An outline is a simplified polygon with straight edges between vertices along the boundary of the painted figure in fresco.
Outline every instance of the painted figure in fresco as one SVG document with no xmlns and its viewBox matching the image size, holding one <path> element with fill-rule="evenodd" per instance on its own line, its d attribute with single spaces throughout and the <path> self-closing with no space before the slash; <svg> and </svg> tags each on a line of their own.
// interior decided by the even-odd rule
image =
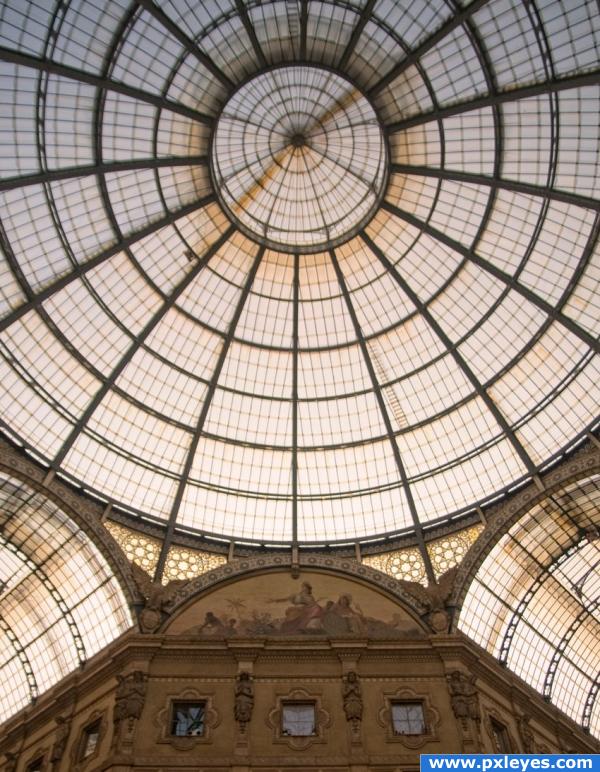
<svg viewBox="0 0 600 772">
<path fill-rule="evenodd" d="M 367 625 L 362 613 L 355 609 L 352 604 L 352 595 L 345 593 L 339 596 L 338 600 L 331 608 L 331 613 L 336 615 L 345 621 L 347 628 L 347 632 L 352 633 L 365 633 Z"/>
<path fill-rule="evenodd" d="M 199 627 L 198 632 L 205 635 L 224 635 L 227 629 L 221 620 L 211 611 L 207 611 L 205 614 L 205 618 L 203 624 Z"/>
<path fill-rule="evenodd" d="M 323 631 L 322 621 L 324 610 L 315 599 L 312 592 L 312 586 L 307 582 L 303 582 L 299 592 L 283 598 L 269 599 L 269 603 L 277 603 L 288 602 L 292 604 L 285 609 L 285 618 L 280 625 L 280 632 L 289 634 L 298 633 Z"/>
<path fill-rule="evenodd" d="M 283 597 L 265 598 L 260 595 L 244 600 L 237 598 L 226 598 L 207 611 L 203 610 L 199 624 L 187 630 L 187 633 L 204 637 L 223 638 L 242 636 L 305 635 L 332 636 L 361 636 L 419 638 L 425 634 L 406 614 L 394 613 L 389 621 L 365 615 L 349 592 L 341 592 L 335 600 L 325 597 L 315 598 L 311 584 L 305 580 L 297 590 Z M 264 608 L 264 604 L 287 604 L 271 613 Z"/>
</svg>

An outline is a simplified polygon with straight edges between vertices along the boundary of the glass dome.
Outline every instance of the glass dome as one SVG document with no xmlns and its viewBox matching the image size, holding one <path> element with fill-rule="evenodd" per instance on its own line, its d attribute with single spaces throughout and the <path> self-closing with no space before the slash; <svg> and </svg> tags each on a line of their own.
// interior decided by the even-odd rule
<svg viewBox="0 0 600 772">
<path fill-rule="evenodd" d="M 336 74 L 323 68 L 296 65 L 269 69 L 244 84 L 226 103 L 214 132 L 211 157 L 215 189 L 228 213 L 249 236 L 275 248 L 305 252 L 314 252 L 345 240 L 371 217 L 384 191 L 386 164 L 385 139 L 373 108 L 360 91 Z"/>
<path fill-rule="evenodd" d="M 424 528 L 465 514 L 539 474 L 596 425 L 598 414 L 598 293 L 599 15 L 594 2 L 405 0 L 189 3 L 184 0 L 45 3 L 11 0 L 0 7 L 2 130 L 0 347 L 3 431 L 50 470 L 125 512 L 164 527 L 167 546 L 176 529 L 249 542 L 317 544 L 356 541 L 384 534 L 413 533 L 422 543 Z"/>
</svg>

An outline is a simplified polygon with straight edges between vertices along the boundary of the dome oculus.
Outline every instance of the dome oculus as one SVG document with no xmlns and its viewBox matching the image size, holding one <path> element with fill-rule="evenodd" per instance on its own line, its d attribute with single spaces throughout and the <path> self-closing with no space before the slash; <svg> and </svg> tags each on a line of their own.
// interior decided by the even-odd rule
<svg viewBox="0 0 600 772">
<path fill-rule="evenodd" d="M 387 155 L 384 135 L 370 102 L 353 84 L 331 71 L 317 67 L 296 65 L 277 68 L 260 74 L 245 84 L 230 98 L 218 120 L 212 144 L 212 170 L 215 187 L 225 209 L 247 235 L 271 246 L 297 252 L 313 252 L 339 243 L 350 237 L 370 218 L 384 191 Z"/>
</svg>

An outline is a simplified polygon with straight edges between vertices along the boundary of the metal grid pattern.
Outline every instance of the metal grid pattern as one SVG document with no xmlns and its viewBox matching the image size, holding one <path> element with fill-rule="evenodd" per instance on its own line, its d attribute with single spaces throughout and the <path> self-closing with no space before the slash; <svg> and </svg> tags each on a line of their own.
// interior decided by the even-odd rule
<svg viewBox="0 0 600 772">
<path fill-rule="evenodd" d="M 122 510 L 164 526 L 165 537 L 155 569 L 161 577 L 176 529 L 261 544 L 349 542 L 386 534 L 414 534 L 429 582 L 437 573 L 425 545 L 424 528 L 468 512 L 530 479 L 596 427 L 600 376 L 598 362 L 598 42 L 600 18 L 592 0 L 451 4 L 443 2 L 251 2 L 191 3 L 186 0 L 52 3 L 6 0 L 0 7 L 1 170 L 0 185 L 0 419 L 3 430 L 41 463 Z M 240 168 L 253 179 L 236 143 L 223 140 L 228 105 L 276 120 L 295 111 L 284 90 L 291 85 L 307 94 L 321 77 L 337 97 L 348 82 L 362 94 L 386 135 L 389 159 L 368 132 L 351 146 L 340 128 L 338 165 L 369 170 L 375 197 L 383 185 L 383 198 L 366 223 L 367 200 L 355 185 L 347 195 L 339 185 L 310 218 L 310 227 L 333 231 L 306 244 L 306 224 L 294 222 L 292 188 L 280 186 L 256 217 L 286 233 L 286 246 L 273 247 L 223 208 L 224 190 L 214 191 L 209 168 Z M 325 185 L 323 166 L 303 177 Z M 275 94 L 279 113 L 268 108 Z M 308 204 L 306 181 L 299 193 Z"/>
<path fill-rule="evenodd" d="M 226 209 L 244 230 L 277 248 L 315 252 L 320 248 L 345 240 L 369 219 L 383 192 L 386 175 L 386 145 L 373 108 L 356 87 L 333 72 L 320 68 L 295 65 L 268 70 L 245 83 L 227 102 L 219 117 L 211 148 L 215 187 Z"/>
<path fill-rule="evenodd" d="M 571 485 L 542 501 L 516 523 L 495 546 L 479 569 L 462 606 L 459 623 L 461 629 L 594 735 L 600 736 L 600 725 L 597 702 L 598 690 L 598 662 L 600 651 L 600 476 L 596 476 Z"/>
<path fill-rule="evenodd" d="M 0 478 L 0 640 L 0 681 L 3 685 L 0 721 L 4 720 L 86 661 L 133 624 L 126 600 L 107 562 L 89 538 L 53 503 L 21 482 L 3 474 Z"/>
</svg>

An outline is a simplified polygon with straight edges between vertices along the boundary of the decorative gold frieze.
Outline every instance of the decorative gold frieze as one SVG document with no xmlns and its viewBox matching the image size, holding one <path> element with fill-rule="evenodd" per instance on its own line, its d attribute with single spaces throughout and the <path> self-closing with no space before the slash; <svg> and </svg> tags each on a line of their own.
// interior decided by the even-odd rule
<svg viewBox="0 0 600 772">
<path fill-rule="evenodd" d="M 362 562 L 367 565 L 400 580 L 416 582 L 426 585 L 427 581 L 425 567 L 421 554 L 417 548 L 405 548 L 407 549 L 394 551 L 377 555 L 370 555 L 364 556 Z"/>
<path fill-rule="evenodd" d="M 418 548 L 413 547 L 402 549 L 376 555 L 367 555 L 363 557 L 362 563 L 400 580 L 417 582 L 426 586 L 428 582 L 423 558 Z M 476 525 L 442 538 L 433 541 L 427 544 L 427 549 L 436 577 L 440 576 L 445 573 L 451 568 L 461 563 L 470 547 L 474 544 L 483 529 L 484 525 Z"/>
<path fill-rule="evenodd" d="M 474 544 L 480 534 L 483 530 L 484 526 L 480 524 L 463 530 L 437 540 L 431 542 L 427 544 L 427 549 L 437 578 L 451 568 L 461 563 L 470 547 Z"/>
<path fill-rule="evenodd" d="M 174 545 L 169 549 L 162 580 L 165 583 L 177 579 L 191 579 L 214 569 L 227 563 L 227 558 L 223 555 L 185 548 Z"/>
<path fill-rule="evenodd" d="M 149 575 L 153 575 L 159 558 L 161 545 L 159 540 L 148 536 L 142 533 L 134 531 L 112 521 L 108 520 L 103 524 L 117 542 L 129 560 L 144 569 Z"/>
<path fill-rule="evenodd" d="M 169 550 L 161 582 L 166 584 L 173 580 L 185 580 L 194 578 L 226 563 L 228 559 L 223 555 L 172 545 Z M 162 543 L 157 539 L 125 527 L 112 521 L 106 521 L 105 526 L 124 552 L 129 560 L 144 569 L 149 575 L 153 577 L 158 561 Z"/>
</svg>

